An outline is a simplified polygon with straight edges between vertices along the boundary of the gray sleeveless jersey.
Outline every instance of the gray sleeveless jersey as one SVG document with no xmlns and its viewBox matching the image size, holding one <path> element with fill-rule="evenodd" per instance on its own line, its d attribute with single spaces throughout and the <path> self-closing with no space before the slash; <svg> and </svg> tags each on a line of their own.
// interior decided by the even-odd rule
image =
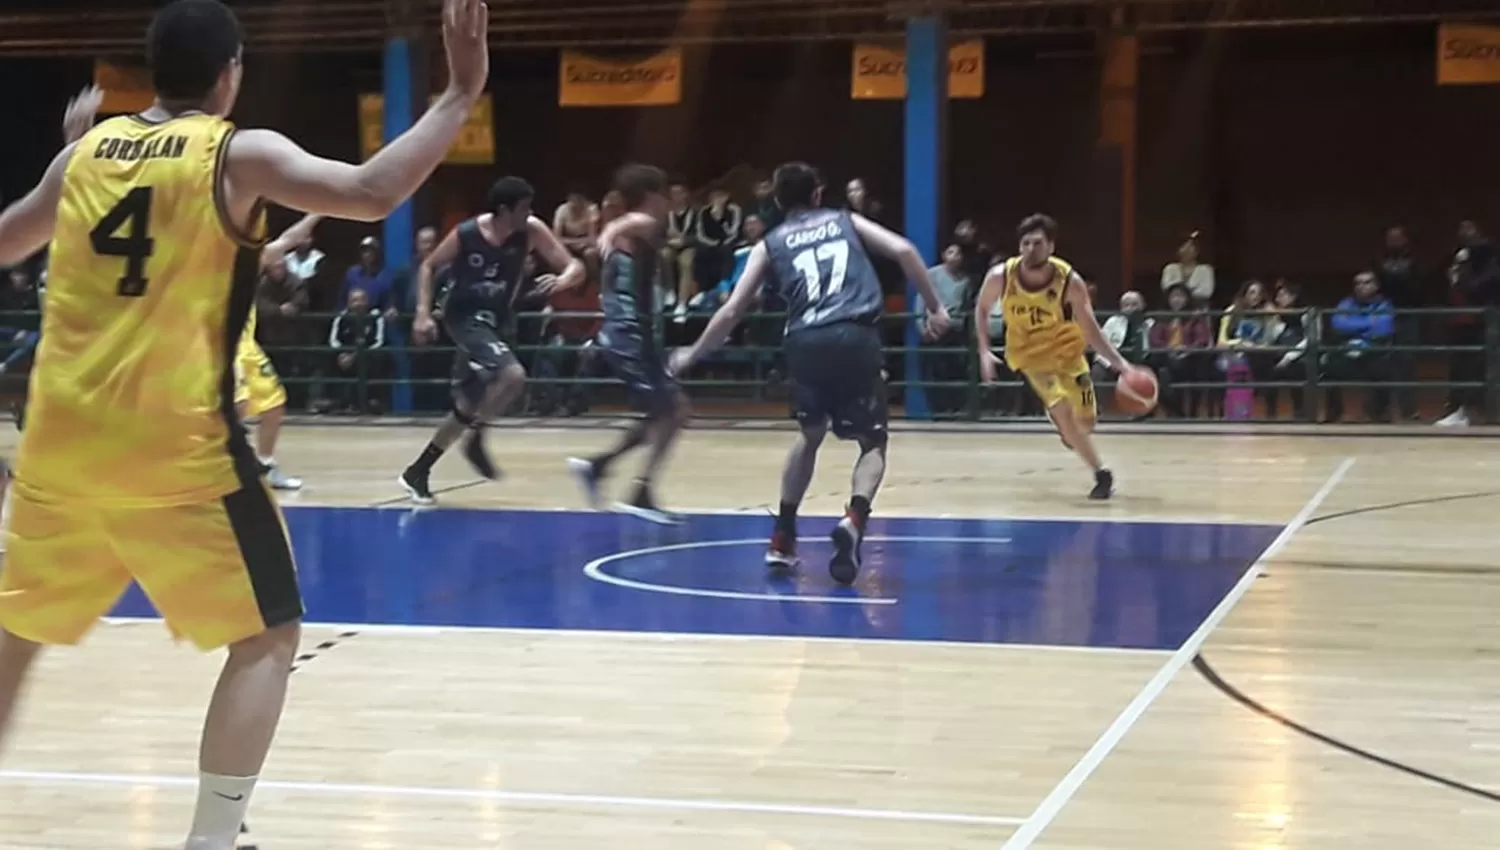
<svg viewBox="0 0 1500 850">
<path fill-rule="evenodd" d="M 764 242 L 776 291 L 787 306 L 788 315 L 786 329 L 788 334 L 841 322 L 872 322 L 882 313 L 884 298 L 877 273 L 848 213 L 837 210 L 817 209 L 794 213 L 766 235 Z"/>
<path fill-rule="evenodd" d="M 451 284 L 442 302 L 446 321 L 455 322 L 477 320 L 498 328 L 508 320 L 517 296 L 529 247 L 529 231 L 524 227 L 514 232 L 498 246 L 489 243 L 479 229 L 476 219 L 469 219 L 458 226 L 459 254 L 450 267 Z"/>
</svg>

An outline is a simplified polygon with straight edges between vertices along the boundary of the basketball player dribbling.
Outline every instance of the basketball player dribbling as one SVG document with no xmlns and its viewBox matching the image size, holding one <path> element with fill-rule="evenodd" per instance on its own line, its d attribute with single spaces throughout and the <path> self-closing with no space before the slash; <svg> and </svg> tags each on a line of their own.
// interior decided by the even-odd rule
<svg viewBox="0 0 1500 850">
<path fill-rule="evenodd" d="M 1018 226 L 1019 255 L 990 269 L 978 298 L 975 316 L 987 317 L 998 299 L 1004 316 L 1006 364 L 1023 376 L 1039 398 L 1065 444 L 1094 470 L 1095 485 L 1088 497 L 1104 501 L 1113 495 L 1114 476 L 1101 459 L 1092 437 L 1097 417 L 1097 401 L 1085 353 L 1087 344 L 1121 375 L 1134 369 L 1105 338 L 1094 314 L 1086 283 L 1068 262 L 1054 255 L 1057 223 L 1045 214 L 1029 216 Z M 985 384 L 995 382 L 999 360 L 993 353 L 987 321 L 975 322 L 981 372 Z"/>
<path fill-rule="evenodd" d="M 568 464 L 593 507 L 599 506 L 599 487 L 617 460 L 645 444 L 649 455 L 628 499 L 618 502 L 615 509 L 663 526 L 681 524 L 681 515 L 662 509 L 655 498 L 655 480 L 691 413 L 685 393 L 670 376 L 652 330 L 659 261 L 665 240 L 665 225 L 668 208 L 666 174 L 654 166 L 634 164 L 621 167 L 615 175 L 614 188 L 623 198 L 628 212 L 605 226 L 598 243 L 602 259 L 601 304 L 605 319 L 595 341 L 611 371 L 626 385 L 632 407 L 644 415 L 627 430 L 613 449 L 589 458 L 569 458 Z"/>
<path fill-rule="evenodd" d="M 488 192 L 488 212 L 460 223 L 419 266 L 417 311 L 412 330 L 420 343 L 435 340 L 437 328 L 433 315 L 434 279 L 439 268 L 448 267 L 450 283 L 442 302 L 443 323 L 456 348 L 452 380 L 453 408 L 420 456 L 397 479 L 416 505 L 434 504 L 429 475 L 437 460 L 467 431 L 463 454 L 479 476 L 493 481 L 501 475 L 484 447 L 483 432 L 488 421 L 503 413 L 525 388 L 526 370 L 499 335 L 513 315 L 527 258 L 532 251 L 561 274 L 539 278 L 535 292 L 544 296 L 576 286 L 584 280 L 585 269 L 541 219 L 530 214 L 535 191 L 525 179 L 512 176 L 499 179 Z"/>
<path fill-rule="evenodd" d="M 818 450 L 830 429 L 838 439 L 856 441 L 860 452 L 853 470 L 850 501 L 831 535 L 835 551 L 829 566 L 832 577 L 843 584 L 854 582 L 861 564 L 861 545 L 869 515 L 885 471 L 888 439 L 886 390 L 883 375 L 883 350 L 878 326 L 885 298 L 869 252 L 898 261 L 908 279 L 915 282 L 926 306 L 928 335 L 935 337 L 948 330 L 950 320 L 918 252 L 908 240 L 854 213 L 820 208 L 823 185 L 816 170 L 803 162 L 780 165 L 773 176 L 773 192 L 784 218 L 751 252 L 730 299 L 717 311 L 695 344 L 672 354 L 671 372 L 679 375 L 722 344 L 752 305 L 767 277 L 788 307 L 784 346 L 800 433 L 785 462 L 778 516 L 765 559 L 774 570 L 797 567 L 797 514 L 814 472 Z"/>
<path fill-rule="evenodd" d="M 258 309 L 252 307 L 235 355 L 235 402 L 238 415 L 242 421 L 257 417 L 256 455 L 264 470 L 267 482 L 272 488 L 280 490 L 301 490 L 302 480 L 284 474 L 275 458 L 275 451 L 285 416 L 287 395 L 271 361 L 256 339 Z M 258 272 L 284 259 L 298 245 L 308 238 L 322 217 L 310 214 L 286 230 L 262 250 Z"/>
<path fill-rule="evenodd" d="M 0 736 L 8 730 L 24 682 L 43 645 L 77 644 L 134 580 L 145 590 L 174 633 L 204 650 L 229 649 L 204 725 L 197 804 L 186 845 L 189 850 L 231 850 L 282 712 L 304 610 L 284 524 L 235 412 L 233 358 L 252 305 L 267 202 L 317 214 L 367 221 L 382 219 L 419 188 L 445 157 L 488 79 L 488 9 L 481 0 L 444 0 L 443 18 L 450 82 L 447 90 L 409 131 L 360 166 L 316 158 L 273 130 L 237 130 L 226 120 L 240 88 L 243 35 L 235 15 L 219 0 L 175 0 L 156 14 L 146 40 L 157 101 L 144 113 L 107 119 L 57 156 L 35 189 L 0 214 L 0 264 L 13 264 L 51 242 L 48 302 L 31 381 L 30 415 L 16 461 L 6 559 L 0 575 Z"/>
</svg>

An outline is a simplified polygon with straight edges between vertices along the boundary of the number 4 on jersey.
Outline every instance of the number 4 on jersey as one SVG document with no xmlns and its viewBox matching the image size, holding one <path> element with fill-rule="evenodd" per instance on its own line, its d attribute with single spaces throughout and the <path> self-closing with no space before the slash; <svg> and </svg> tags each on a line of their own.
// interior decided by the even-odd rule
<svg viewBox="0 0 1500 850">
<path fill-rule="evenodd" d="M 109 213 L 104 216 L 90 233 L 91 244 L 96 254 L 103 256 L 121 257 L 126 259 L 125 272 L 118 281 L 117 294 L 126 297 L 140 297 L 145 294 L 148 281 L 145 275 L 146 262 L 154 252 L 154 240 L 148 236 L 152 198 L 152 188 L 139 187 L 131 190 Z M 118 234 L 124 228 L 128 233 L 123 237 Z"/>
</svg>

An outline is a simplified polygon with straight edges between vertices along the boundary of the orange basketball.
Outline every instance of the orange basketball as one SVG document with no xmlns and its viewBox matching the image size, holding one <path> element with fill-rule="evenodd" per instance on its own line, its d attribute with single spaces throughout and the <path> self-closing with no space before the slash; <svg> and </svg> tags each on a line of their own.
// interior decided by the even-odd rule
<svg viewBox="0 0 1500 850">
<path fill-rule="evenodd" d="M 1137 416 L 1151 412 L 1156 406 L 1158 399 L 1158 383 L 1154 374 L 1150 369 L 1139 367 L 1132 367 L 1122 374 L 1116 388 L 1115 402 L 1120 411 L 1128 415 Z"/>
</svg>

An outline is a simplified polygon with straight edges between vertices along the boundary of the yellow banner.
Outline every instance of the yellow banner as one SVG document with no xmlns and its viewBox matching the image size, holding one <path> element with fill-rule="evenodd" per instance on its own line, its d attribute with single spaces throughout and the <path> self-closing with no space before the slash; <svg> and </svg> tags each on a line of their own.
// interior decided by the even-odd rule
<svg viewBox="0 0 1500 850">
<path fill-rule="evenodd" d="M 142 112 L 150 108 L 154 102 L 155 96 L 149 70 L 117 65 L 102 61 L 96 61 L 94 71 L 94 83 L 103 90 L 104 96 L 100 110 L 101 114 L 121 114 Z"/>
<path fill-rule="evenodd" d="M 853 51 L 851 95 L 853 99 L 905 99 L 907 90 L 904 48 L 865 43 L 856 43 Z M 949 98 L 981 99 L 984 95 L 985 47 L 982 38 L 951 44 L 949 50 Z"/>
<path fill-rule="evenodd" d="M 477 100 L 446 159 L 445 163 L 459 165 L 492 165 L 495 161 L 495 145 L 492 96 L 486 92 Z M 383 145 L 383 94 L 364 94 L 359 96 L 359 115 L 362 156 L 368 161 Z M 436 101 L 437 95 L 430 99 Z"/>
<path fill-rule="evenodd" d="M 562 50 L 559 71 L 559 102 L 561 106 L 642 106 L 678 104 L 681 100 L 683 60 L 680 48 L 672 47 L 646 58 L 634 61 L 618 61 L 599 58 L 571 50 Z"/>
<path fill-rule="evenodd" d="M 1489 26 L 1450 24 L 1441 24 L 1438 29 L 1437 82 L 1442 85 L 1500 83 L 1500 28 Z"/>
</svg>

